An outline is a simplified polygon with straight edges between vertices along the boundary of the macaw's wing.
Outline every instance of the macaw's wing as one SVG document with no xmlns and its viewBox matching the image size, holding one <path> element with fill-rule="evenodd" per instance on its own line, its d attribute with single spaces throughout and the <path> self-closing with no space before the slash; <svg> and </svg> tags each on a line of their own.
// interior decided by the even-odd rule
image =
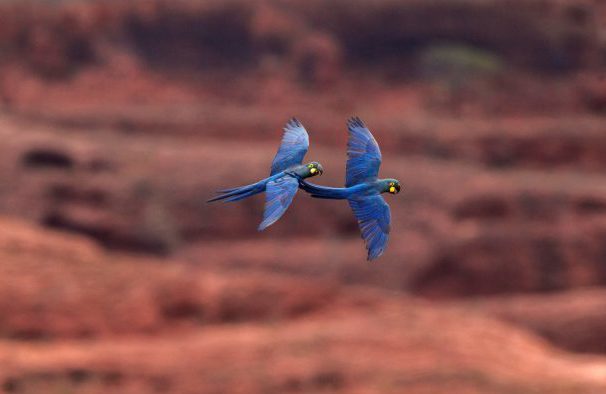
<svg viewBox="0 0 606 394">
<path fill-rule="evenodd" d="M 294 177 L 289 176 L 285 176 L 267 183 L 266 190 L 266 201 L 263 221 L 261 223 L 258 228 L 260 232 L 277 221 L 285 212 L 291 203 L 296 193 L 299 186 L 298 180 Z"/>
<path fill-rule="evenodd" d="M 362 237 L 365 241 L 368 252 L 368 260 L 372 260 L 380 256 L 386 248 L 389 237 L 391 216 L 389 207 L 381 195 L 374 195 L 370 196 L 354 197 L 348 200 L 351 208 L 358 221 Z"/>
<path fill-rule="evenodd" d="M 308 134 L 303 126 L 296 118 L 291 118 L 284 127 L 284 132 L 280 147 L 272 163 L 271 172 L 271 176 L 294 165 L 301 164 L 309 148 L 309 139 Z"/>
<path fill-rule="evenodd" d="M 347 124 L 349 133 L 347 152 L 348 158 L 346 168 L 346 188 L 360 183 L 374 180 L 378 177 L 379 168 L 381 164 L 381 153 L 378 144 L 369 130 L 359 118 L 355 117 L 348 120 Z"/>
</svg>

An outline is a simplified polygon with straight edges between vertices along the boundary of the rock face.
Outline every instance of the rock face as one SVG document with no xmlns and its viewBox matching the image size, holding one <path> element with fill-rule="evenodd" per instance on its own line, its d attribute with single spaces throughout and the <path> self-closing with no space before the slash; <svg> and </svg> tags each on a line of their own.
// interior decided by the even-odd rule
<svg viewBox="0 0 606 394">
<path fill-rule="evenodd" d="M 602 313 L 606 297 L 602 288 L 589 288 L 580 290 L 562 292 L 555 294 L 501 296 L 476 300 L 462 303 L 467 310 L 482 311 L 488 314 L 494 315 L 506 321 L 528 328 L 561 347 L 576 352 L 605 353 L 603 332 L 606 322 Z"/>
<path fill-rule="evenodd" d="M 13 220 L 2 219 L 0 229 L 0 333 L 0 382 L 5 392 L 31 393 L 60 390 L 82 393 L 116 392 L 145 393 L 152 391 L 171 393 L 216 392 L 338 392 L 361 390 L 368 392 L 447 393 L 454 384 L 461 393 L 496 393 L 513 390 L 532 392 L 593 393 L 606 389 L 606 359 L 584 360 L 555 351 L 542 341 L 515 328 L 471 312 L 463 314 L 450 308 L 383 293 L 272 274 L 240 275 L 214 272 L 175 261 L 160 261 L 106 253 L 84 239 L 39 229 Z"/>
<path fill-rule="evenodd" d="M 145 1 L 43 3 L 3 2 L 0 36 L 0 390 L 9 393 L 152 393 L 453 393 L 582 393 L 606 393 L 603 305 L 606 280 L 606 139 L 603 128 L 604 5 L 585 1 L 473 1 L 331 1 L 248 2 L 244 1 Z M 384 196 L 391 206 L 392 228 L 388 250 L 380 260 L 368 264 L 356 221 L 345 201 L 317 201 L 301 193 L 280 221 L 262 233 L 255 231 L 264 210 L 262 195 L 233 204 L 206 204 L 216 190 L 246 184 L 267 176 L 285 121 L 293 114 L 301 119 L 312 137 L 308 160 L 321 161 L 326 171 L 318 184 L 343 184 L 347 117 L 358 115 L 370 126 L 384 153 L 380 176 L 398 178 L 405 188 L 398 196 Z"/>
<path fill-rule="evenodd" d="M 327 283 L 301 284 L 291 279 L 273 275 L 237 277 L 202 271 L 183 264 L 171 264 L 158 260 L 105 255 L 98 247 L 78 237 L 37 230 L 18 222 L 4 220 L 0 235 L 0 247 L 3 257 L 1 267 L 2 276 L 0 310 L 0 330 L 5 338 L 24 340 L 51 340 L 65 338 L 93 338 L 152 334 L 180 327 L 197 327 L 210 324 L 293 317 L 315 311 L 335 297 L 337 291 Z"/>
<path fill-rule="evenodd" d="M 358 263 L 365 257 L 356 222 L 345 202 L 333 201 L 319 203 L 301 193 L 281 221 L 261 235 L 254 230 L 262 214 L 263 197 L 257 197 L 234 204 L 205 204 L 217 189 L 249 183 L 266 176 L 277 143 L 256 142 L 245 145 L 203 137 L 194 145 L 189 139 L 125 134 L 115 131 L 73 129 L 68 139 L 58 143 L 65 130 L 5 117 L 3 122 L 0 167 L 6 188 L 0 190 L 0 211 L 19 214 L 51 228 L 85 234 L 107 247 L 165 255 L 177 253 L 188 259 L 223 268 L 243 266 L 245 255 L 249 263 L 268 271 L 279 270 L 412 291 L 434 297 L 538 291 L 553 291 L 606 283 L 603 265 L 606 195 L 602 175 L 565 170 L 550 172 L 535 168 L 496 170 L 453 160 L 446 161 L 423 158 L 402 158 L 390 151 L 390 136 L 386 135 L 383 172 L 400 178 L 405 186 L 403 194 L 386 197 L 392 207 L 393 233 L 388 252 L 382 259 L 380 271 Z M 317 182 L 340 185 L 343 168 L 341 148 L 328 143 L 311 151 L 308 159 L 321 160 L 329 171 Z M 226 249 L 209 263 L 204 257 L 215 247 Z M 220 242 L 229 240 L 229 248 Z M 277 125 L 276 139 L 281 135 Z M 111 143 L 105 141 L 109 132 Z"/>
<path fill-rule="evenodd" d="M 387 0 L 351 7 L 347 1 L 335 1 L 328 11 L 320 1 L 279 4 L 252 3 L 241 0 L 228 3 L 215 1 L 169 3 L 132 0 L 118 4 L 105 4 L 101 2 L 69 4 L 57 7 L 14 3 L 2 6 L 10 21 L 1 31 L 0 44 L 6 51 L 6 61 L 22 61 L 31 71 L 48 78 L 65 79 L 84 69 L 105 62 L 107 45 L 120 40 L 129 44 L 141 60 L 150 66 L 163 69 L 178 67 L 188 71 L 228 68 L 232 71 L 254 69 L 260 64 L 255 59 L 271 56 L 286 62 L 299 58 L 296 48 L 308 40 L 309 32 L 323 26 L 324 35 L 347 61 L 363 68 L 371 64 L 388 71 L 394 60 L 410 61 L 418 50 L 441 41 L 464 42 L 489 48 L 518 66 L 550 72 L 577 69 L 593 64 L 598 56 L 600 43 L 596 35 L 598 20 L 595 15 L 598 5 L 580 1 L 563 4 L 517 0 L 514 6 L 504 11 L 497 0 L 481 3 L 468 0 L 454 0 L 438 5 L 417 1 L 399 3 Z M 318 56 L 320 70 L 333 62 L 333 56 Z"/>
</svg>

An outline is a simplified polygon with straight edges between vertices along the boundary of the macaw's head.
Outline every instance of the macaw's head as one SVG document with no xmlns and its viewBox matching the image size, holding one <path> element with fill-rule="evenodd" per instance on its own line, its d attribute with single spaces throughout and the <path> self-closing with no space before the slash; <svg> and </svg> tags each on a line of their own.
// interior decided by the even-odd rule
<svg viewBox="0 0 606 394">
<path fill-rule="evenodd" d="M 304 178 L 312 177 L 320 175 L 324 174 L 323 173 L 323 168 L 321 164 L 317 162 L 311 162 L 307 164 L 306 164 L 302 174 L 300 175 Z"/>
<path fill-rule="evenodd" d="M 401 186 L 399 181 L 395 179 L 386 179 L 382 180 L 382 186 L 381 193 L 385 193 L 386 192 L 394 195 L 399 193 L 401 189 Z"/>
</svg>

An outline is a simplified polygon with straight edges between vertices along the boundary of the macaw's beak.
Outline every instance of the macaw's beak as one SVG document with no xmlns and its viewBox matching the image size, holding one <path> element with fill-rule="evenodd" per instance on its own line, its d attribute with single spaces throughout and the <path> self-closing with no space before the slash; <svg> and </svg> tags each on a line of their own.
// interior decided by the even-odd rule
<svg viewBox="0 0 606 394">
<path fill-rule="evenodd" d="M 322 166 L 319 163 L 317 167 L 318 171 L 318 175 L 320 176 L 322 175 L 324 171 Z"/>
</svg>

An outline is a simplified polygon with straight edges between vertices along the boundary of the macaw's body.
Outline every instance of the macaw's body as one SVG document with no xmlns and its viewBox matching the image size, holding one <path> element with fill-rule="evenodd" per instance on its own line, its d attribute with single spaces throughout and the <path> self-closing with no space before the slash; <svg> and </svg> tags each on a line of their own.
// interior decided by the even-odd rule
<svg viewBox="0 0 606 394">
<path fill-rule="evenodd" d="M 368 129 L 359 118 L 353 118 L 348 121 L 349 138 L 348 143 L 346 173 L 346 188 L 327 187 L 308 183 L 304 179 L 300 179 L 300 187 L 313 197 L 327 199 L 346 199 L 358 221 L 362 237 L 366 242 L 366 246 L 368 250 L 368 259 L 372 260 L 380 256 L 386 248 L 389 236 L 391 219 L 389 207 L 381 195 L 383 193 L 398 194 L 401 187 L 399 182 L 395 179 L 378 179 L 378 174 L 381 161 L 381 154 L 378 144 Z"/>
<path fill-rule="evenodd" d="M 323 169 L 320 163 L 313 162 L 301 164 L 309 146 L 309 137 L 301 123 L 293 117 L 285 126 L 282 142 L 272 164 L 270 176 L 253 184 L 219 191 L 220 195 L 207 201 L 211 202 L 221 200 L 228 202 L 238 201 L 262 192 L 266 192 L 266 201 L 263 221 L 259 226 L 260 232 L 278 220 L 285 212 L 292 202 L 299 186 L 299 181 L 311 177 L 323 174 Z"/>
<path fill-rule="evenodd" d="M 377 180 L 366 182 L 343 188 L 336 188 L 317 185 L 303 181 L 301 184 L 302 189 L 310 193 L 312 197 L 316 198 L 331 199 L 341 199 L 358 198 L 366 196 L 371 196 L 378 195 L 385 192 L 389 192 L 390 187 L 391 188 L 397 189 L 399 182 L 394 179 L 377 179 Z"/>
</svg>

